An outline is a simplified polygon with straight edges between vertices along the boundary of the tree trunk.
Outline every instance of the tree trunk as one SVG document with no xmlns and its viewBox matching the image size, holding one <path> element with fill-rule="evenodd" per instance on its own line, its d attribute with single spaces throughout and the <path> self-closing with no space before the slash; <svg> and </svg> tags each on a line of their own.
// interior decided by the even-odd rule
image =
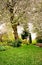
<svg viewBox="0 0 42 65">
<path fill-rule="evenodd" d="M 31 33 L 29 33 L 29 43 L 32 43 Z"/>
<path fill-rule="evenodd" d="M 0 34 L 0 40 L 2 43 L 2 34 Z"/>
<path fill-rule="evenodd" d="M 17 25 L 13 25 L 15 26 L 12 26 L 14 33 L 13 32 L 15 40 L 19 39 L 18 38 L 17 27 Z"/>
</svg>

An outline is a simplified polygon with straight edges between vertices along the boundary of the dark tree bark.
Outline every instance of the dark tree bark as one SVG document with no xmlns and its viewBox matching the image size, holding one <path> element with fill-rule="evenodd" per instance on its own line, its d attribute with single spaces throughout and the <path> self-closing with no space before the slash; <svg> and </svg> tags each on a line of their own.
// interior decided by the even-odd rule
<svg viewBox="0 0 42 65">
<path fill-rule="evenodd" d="M 15 26 L 12 26 L 14 33 L 13 32 L 15 40 L 19 39 L 18 38 L 17 27 L 17 25 L 13 25 Z"/>
<path fill-rule="evenodd" d="M 14 18 L 14 14 L 12 13 L 11 12 L 12 15 L 10 19 L 11 23 L 14 33 L 13 32 L 15 40 L 19 39 L 18 38 L 17 27 L 18 24 L 12 23 L 12 22 Z"/>
<path fill-rule="evenodd" d="M 32 43 L 31 33 L 29 33 L 29 43 Z"/>
</svg>

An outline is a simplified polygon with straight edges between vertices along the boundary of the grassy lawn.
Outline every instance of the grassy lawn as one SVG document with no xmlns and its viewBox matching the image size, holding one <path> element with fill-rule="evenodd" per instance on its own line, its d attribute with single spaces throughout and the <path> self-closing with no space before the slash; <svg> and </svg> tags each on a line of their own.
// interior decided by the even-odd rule
<svg viewBox="0 0 42 65">
<path fill-rule="evenodd" d="M 18 48 L 10 47 L 6 47 L 6 51 L 0 51 L 0 65 L 42 65 L 42 48 L 34 46 L 35 45 L 25 45 L 23 46 Z"/>
</svg>

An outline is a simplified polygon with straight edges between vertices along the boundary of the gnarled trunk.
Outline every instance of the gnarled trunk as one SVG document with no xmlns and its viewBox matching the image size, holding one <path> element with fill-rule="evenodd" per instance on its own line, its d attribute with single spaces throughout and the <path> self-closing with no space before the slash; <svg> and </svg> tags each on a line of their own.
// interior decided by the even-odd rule
<svg viewBox="0 0 42 65">
<path fill-rule="evenodd" d="M 10 22 L 11 22 L 14 33 L 13 32 L 15 40 L 19 39 L 18 38 L 17 27 L 16 23 L 15 25 L 13 18 L 14 20 L 14 7 L 16 3 L 14 0 L 9 0 L 11 1 L 8 0 L 7 3 L 7 7 L 10 13 Z"/>
<path fill-rule="evenodd" d="M 13 25 L 15 26 L 12 26 L 14 33 L 13 32 L 15 40 L 19 39 L 18 38 L 17 27 L 17 25 Z"/>
</svg>

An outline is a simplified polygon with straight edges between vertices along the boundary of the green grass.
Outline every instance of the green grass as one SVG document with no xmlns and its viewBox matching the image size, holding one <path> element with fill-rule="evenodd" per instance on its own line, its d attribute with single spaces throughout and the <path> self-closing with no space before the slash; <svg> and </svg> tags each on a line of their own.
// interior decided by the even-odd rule
<svg viewBox="0 0 42 65">
<path fill-rule="evenodd" d="M 35 45 L 25 45 L 17 48 L 15 47 L 16 48 L 13 47 L 7 47 L 9 46 L 5 47 L 6 49 L 6 51 L 0 51 L 0 65 L 42 65 L 42 48 L 34 46 Z"/>
</svg>

